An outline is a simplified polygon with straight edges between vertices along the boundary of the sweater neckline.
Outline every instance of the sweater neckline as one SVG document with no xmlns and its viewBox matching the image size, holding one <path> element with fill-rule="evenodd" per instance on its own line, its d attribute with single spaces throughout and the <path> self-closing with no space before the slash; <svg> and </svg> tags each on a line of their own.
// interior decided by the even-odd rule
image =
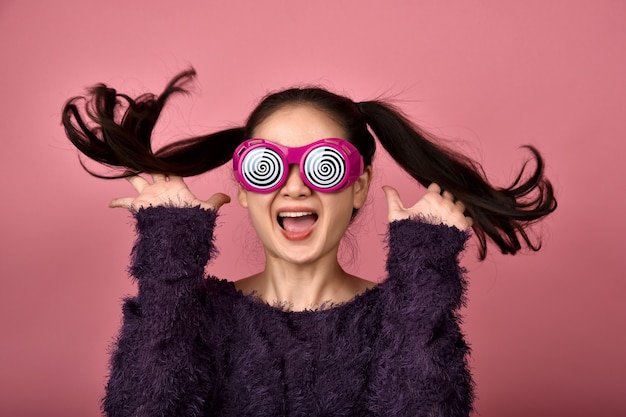
<svg viewBox="0 0 626 417">
<path fill-rule="evenodd" d="M 313 316 L 323 316 L 333 314 L 338 314 L 343 311 L 352 309 L 362 304 L 367 303 L 379 292 L 380 283 L 370 288 L 366 289 L 349 300 L 335 303 L 330 301 L 324 302 L 315 307 L 302 310 L 290 310 L 288 304 L 271 304 L 262 299 L 254 293 L 244 294 L 242 290 L 237 289 L 234 281 L 227 281 L 229 289 L 236 298 L 248 304 L 252 307 L 261 311 L 266 311 L 278 314 L 296 317 Z"/>
</svg>

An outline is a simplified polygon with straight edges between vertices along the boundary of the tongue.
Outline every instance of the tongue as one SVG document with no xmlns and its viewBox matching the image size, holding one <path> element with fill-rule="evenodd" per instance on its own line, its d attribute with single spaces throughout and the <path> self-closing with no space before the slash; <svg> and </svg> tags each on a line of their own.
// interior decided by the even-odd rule
<svg viewBox="0 0 626 417">
<path fill-rule="evenodd" d="M 305 231 L 312 227 L 316 220 L 314 215 L 305 215 L 307 216 L 295 217 L 284 217 L 282 221 L 284 229 L 289 232 L 300 232 Z"/>
</svg>

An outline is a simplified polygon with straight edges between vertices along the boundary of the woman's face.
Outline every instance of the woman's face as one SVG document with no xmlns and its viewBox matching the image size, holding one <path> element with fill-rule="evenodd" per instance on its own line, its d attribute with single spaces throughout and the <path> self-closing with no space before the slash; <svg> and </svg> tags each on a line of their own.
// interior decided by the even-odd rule
<svg viewBox="0 0 626 417">
<path fill-rule="evenodd" d="M 247 191 L 239 186 L 238 199 L 243 208 L 247 208 L 253 225 L 263 243 L 266 256 L 282 259 L 295 264 L 308 264 L 327 256 L 336 256 L 339 243 L 349 224 L 354 208 L 360 208 L 365 202 L 371 176 L 371 167 L 366 167 L 365 171 L 354 184 L 338 192 L 324 193 L 311 190 L 301 179 L 298 165 L 291 165 L 286 182 L 278 189 L 270 193 L 258 193 Z M 301 147 L 323 138 L 345 138 L 346 134 L 341 126 L 325 113 L 307 105 L 295 105 L 281 108 L 272 114 L 256 127 L 253 133 L 253 138 L 261 138 L 289 147 Z"/>
</svg>

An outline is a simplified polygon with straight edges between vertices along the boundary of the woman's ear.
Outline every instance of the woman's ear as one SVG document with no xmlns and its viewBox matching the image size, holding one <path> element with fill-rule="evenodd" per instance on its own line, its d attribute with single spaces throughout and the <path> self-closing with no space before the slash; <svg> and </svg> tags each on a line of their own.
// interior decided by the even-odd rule
<svg viewBox="0 0 626 417">
<path fill-rule="evenodd" d="M 372 166 L 370 165 L 365 168 L 363 174 L 358 178 L 354 184 L 353 204 L 353 208 L 360 209 L 364 205 L 367 198 L 369 187 L 371 182 L 372 174 Z"/>
<path fill-rule="evenodd" d="M 247 196 L 248 192 L 239 185 L 238 186 L 237 195 L 239 203 L 241 207 L 246 208 L 248 207 Z"/>
</svg>

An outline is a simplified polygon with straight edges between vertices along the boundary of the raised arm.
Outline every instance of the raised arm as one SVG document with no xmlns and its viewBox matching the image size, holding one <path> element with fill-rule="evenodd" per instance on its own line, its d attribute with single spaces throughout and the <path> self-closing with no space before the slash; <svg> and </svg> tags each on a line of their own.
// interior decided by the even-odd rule
<svg viewBox="0 0 626 417">
<path fill-rule="evenodd" d="M 152 184 L 142 178 L 132 177 L 131 182 L 139 192 L 138 197 L 113 200 L 112 206 L 132 207 L 136 219 L 137 239 L 133 248 L 130 272 L 138 284 L 138 295 L 126 300 L 124 306 L 124 321 L 111 358 L 111 371 L 102 408 L 108 416 L 168 416 L 173 415 L 200 416 L 212 382 L 211 375 L 216 371 L 210 348 L 204 342 L 211 331 L 211 321 L 204 276 L 204 268 L 213 250 L 213 232 L 216 216 L 216 208 L 208 203 L 193 205 L 179 186 L 184 184 L 180 178 L 168 179 L 164 176 L 156 176 Z M 172 185 L 178 192 L 159 192 L 158 188 L 172 189 Z"/>
<path fill-rule="evenodd" d="M 388 280 L 381 284 L 382 320 L 378 343 L 375 347 L 376 362 L 372 368 L 370 408 L 375 415 L 388 416 L 426 416 L 431 417 L 468 416 L 471 410 L 472 394 L 472 383 L 466 360 L 469 351 L 459 327 L 458 310 L 463 302 L 465 283 L 462 269 L 458 263 L 458 255 L 463 250 L 468 234 L 454 224 L 470 227 L 471 219 L 464 217 L 461 203 L 454 203 L 452 195 L 441 193 L 437 186 L 432 185 L 424 200 L 403 214 L 389 213 L 395 217 L 389 227 L 389 253 L 387 262 Z M 397 211 L 393 204 L 400 204 L 394 190 L 387 189 L 391 212 Z"/>
</svg>

